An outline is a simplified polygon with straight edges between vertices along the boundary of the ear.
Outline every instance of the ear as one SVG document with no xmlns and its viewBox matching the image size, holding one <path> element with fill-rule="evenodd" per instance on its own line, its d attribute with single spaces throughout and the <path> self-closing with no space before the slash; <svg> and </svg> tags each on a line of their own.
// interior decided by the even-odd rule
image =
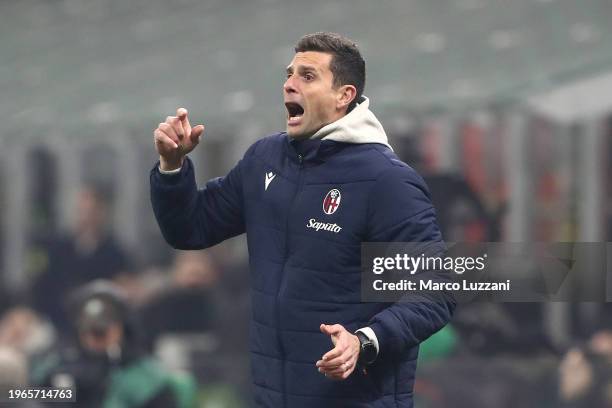
<svg viewBox="0 0 612 408">
<path fill-rule="evenodd" d="M 346 111 L 351 102 L 356 98 L 357 91 L 355 86 L 351 85 L 342 85 L 337 92 L 337 109 L 341 111 L 343 110 Z"/>
</svg>

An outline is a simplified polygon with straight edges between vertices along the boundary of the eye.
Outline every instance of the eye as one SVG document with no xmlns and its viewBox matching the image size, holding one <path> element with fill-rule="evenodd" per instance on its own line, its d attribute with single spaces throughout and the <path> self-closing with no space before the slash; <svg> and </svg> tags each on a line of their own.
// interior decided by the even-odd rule
<svg viewBox="0 0 612 408">
<path fill-rule="evenodd" d="M 308 81 L 310 81 L 314 79 L 314 75 L 313 75 L 309 73 L 308 73 L 304 75 L 304 78 Z"/>
</svg>

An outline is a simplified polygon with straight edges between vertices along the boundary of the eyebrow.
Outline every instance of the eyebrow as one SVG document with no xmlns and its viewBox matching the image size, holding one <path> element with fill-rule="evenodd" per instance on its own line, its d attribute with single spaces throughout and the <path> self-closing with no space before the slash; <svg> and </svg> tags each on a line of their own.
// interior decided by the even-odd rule
<svg viewBox="0 0 612 408">
<path fill-rule="evenodd" d="M 303 74 L 304 73 L 309 72 L 318 73 L 317 69 L 313 66 L 305 65 L 300 65 L 298 68 L 299 73 Z M 289 74 L 293 73 L 294 70 L 292 65 L 290 65 L 286 68 L 286 72 Z"/>
</svg>

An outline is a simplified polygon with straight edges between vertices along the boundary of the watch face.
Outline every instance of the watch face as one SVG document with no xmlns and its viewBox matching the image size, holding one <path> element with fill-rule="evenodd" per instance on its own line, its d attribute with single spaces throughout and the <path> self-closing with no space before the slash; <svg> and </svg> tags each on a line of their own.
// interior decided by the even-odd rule
<svg viewBox="0 0 612 408">
<path fill-rule="evenodd" d="M 361 344 L 361 348 L 360 352 L 359 361 L 362 364 L 366 365 L 370 364 L 375 360 L 377 355 L 376 348 L 371 340 L 364 335 L 359 336 Z"/>
<path fill-rule="evenodd" d="M 364 363 L 368 363 L 367 364 L 371 363 L 375 360 L 376 356 L 376 349 L 373 343 L 369 342 L 362 345 L 362 354 Z"/>
<path fill-rule="evenodd" d="M 356 334 L 360 342 L 360 351 L 358 361 L 359 364 L 364 365 L 368 365 L 374 362 L 378 354 L 375 346 L 371 339 L 361 332 L 357 332 Z"/>
</svg>

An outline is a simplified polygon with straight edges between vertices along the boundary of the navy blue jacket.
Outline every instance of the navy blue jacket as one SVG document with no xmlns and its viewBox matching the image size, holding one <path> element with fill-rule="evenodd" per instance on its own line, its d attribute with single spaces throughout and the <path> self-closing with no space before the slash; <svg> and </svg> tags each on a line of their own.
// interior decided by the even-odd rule
<svg viewBox="0 0 612 408">
<path fill-rule="evenodd" d="M 203 189 L 197 190 L 192 162 L 187 159 L 178 175 L 162 175 L 155 166 L 150 175 L 153 210 L 165 239 L 177 249 L 199 249 L 209 247 L 238 234 L 247 233 L 252 291 L 252 315 L 250 331 L 251 361 L 256 403 L 258 407 L 316 408 L 333 407 L 412 407 L 413 386 L 419 343 L 440 329 L 449 321 L 455 305 L 452 300 L 417 303 L 363 303 L 360 298 L 360 246 L 362 242 L 418 241 L 430 242 L 442 248 L 443 244 L 428 191 L 421 177 L 384 145 L 375 143 L 355 144 L 326 140 L 291 141 L 284 132 L 260 140 L 250 147 L 240 162 L 225 177 L 210 180 Z M 368 325 L 374 330 L 380 345 L 380 355 L 365 375 L 357 369 L 344 381 L 329 380 L 318 372 L 314 362 L 333 347 L 329 337 L 318 330 L 321 323 L 342 325 L 350 332 Z M 324 203 L 326 195 L 333 189 L 339 190 L 341 199 Z"/>
</svg>

